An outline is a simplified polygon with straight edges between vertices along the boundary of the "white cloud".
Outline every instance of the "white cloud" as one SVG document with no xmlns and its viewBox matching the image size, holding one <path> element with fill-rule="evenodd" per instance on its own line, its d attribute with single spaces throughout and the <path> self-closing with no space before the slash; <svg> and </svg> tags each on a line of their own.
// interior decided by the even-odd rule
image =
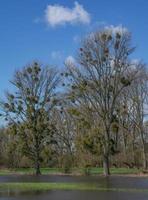
<svg viewBox="0 0 148 200">
<path fill-rule="evenodd" d="M 45 11 L 45 17 L 46 21 L 50 26 L 54 27 L 58 25 L 63 25 L 68 23 L 73 24 L 80 23 L 85 24 L 89 24 L 90 22 L 90 14 L 84 9 L 82 5 L 81 5 L 77 2 L 75 2 L 73 8 L 63 7 L 65 6 L 54 4 L 56 5 L 48 5 Z"/>
<path fill-rule="evenodd" d="M 70 63 L 75 64 L 75 62 L 76 62 L 74 57 L 70 55 L 71 56 L 69 56 L 65 59 L 65 63 Z"/>
<path fill-rule="evenodd" d="M 51 57 L 52 59 L 56 59 L 61 60 L 63 56 L 62 52 L 60 51 L 52 51 L 51 53 Z"/>
<path fill-rule="evenodd" d="M 122 25 L 115 26 L 113 25 L 109 25 L 111 26 L 106 26 L 105 29 L 106 29 L 113 32 L 114 34 L 119 33 L 121 34 L 129 32 L 128 31 L 128 29 L 127 28 L 122 26 Z"/>
</svg>

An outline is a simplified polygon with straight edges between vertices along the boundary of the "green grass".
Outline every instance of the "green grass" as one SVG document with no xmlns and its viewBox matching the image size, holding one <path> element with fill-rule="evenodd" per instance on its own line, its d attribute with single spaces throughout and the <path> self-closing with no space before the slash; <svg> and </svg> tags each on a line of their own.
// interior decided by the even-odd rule
<svg viewBox="0 0 148 200">
<path fill-rule="evenodd" d="M 141 170 L 135 168 L 131 169 L 127 168 L 112 168 L 110 170 L 112 175 L 113 174 L 137 174 L 141 172 Z M 103 168 L 91 168 L 90 170 L 90 174 L 103 174 Z"/>
<path fill-rule="evenodd" d="M 138 174 L 143 171 L 140 169 L 132 168 L 134 169 L 124 168 L 112 168 L 110 169 L 111 173 L 112 174 L 119 175 Z M 91 168 L 89 169 L 90 175 L 99 175 L 103 174 L 103 168 L 99 168 L 93 167 L 95 168 Z M 79 172 L 80 174 L 84 174 L 85 169 L 83 168 L 76 169 L 78 168 L 74 169 L 73 168 L 73 172 L 76 172 L 74 173 Z"/>
<path fill-rule="evenodd" d="M 126 192 L 148 192 L 148 189 L 140 189 L 130 188 L 132 189 L 126 188 L 111 188 L 99 187 L 96 185 L 81 183 L 0 183 L 0 193 L 9 191 L 10 192 L 17 192 L 15 191 L 24 192 L 42 191 L 59 190 L 73 190 L 90 191 L 109 191 Z"/>
<path fill-rule="evenodd" d="M 62 169 L 58 168 L 41 168 L 41 173 L 44 174 L 49 174 L 62 173 Z M 34 173 L 34 169 L 32 168 L 19 168 L 12 170 L 12 172 L 26 174 L 33 174 Z"/>
<path fill-rule="evenodd" d="M 16 168 L 14 169 L 0 169 L 0 175 L 19 174 L 33 174 L 35 173 L 34 168 Z M 41 168 L 41 173 L 44 174 L 51 174 L 62 173 L 62 170 L 59 168 Z"/>
<path fill-rule="evenodd" d="M 19 174 L 34 174 L 34 169 L 32 168 L 18 168 L 16 169 L 0 169 L 0 175 Z M 121 175 L 135 174 L 139 174 L 142 170 L 137 169 L 119 168 L 111 168 L 111 174 L 117 175 L 115 174 Z M 41 168 L 41 173 L 45 175 L 52 174 L 60 174 L 64 173 L 64 170 L 60 168 Z M 98 175 L 103 174 L 103 168 L 90 168 L 90 175 Z M 84 168 L 74 168 L 71 170 L 71 174 L 84 174 L 85 170 Z"/>
<path fill-rule="evenodd" d="M 131 168 L 132 169 L 124 168 L 112 168 L 111 171 L 112 174 L 137 174 L 141 172 L 142 170 L 134 168 L 133 169 Z"/>
</svg>

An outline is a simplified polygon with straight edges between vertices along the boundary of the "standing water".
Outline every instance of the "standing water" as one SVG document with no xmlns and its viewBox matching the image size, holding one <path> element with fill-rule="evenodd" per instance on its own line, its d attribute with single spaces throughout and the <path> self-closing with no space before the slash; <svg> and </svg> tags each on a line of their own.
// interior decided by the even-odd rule
<svg viewBox="0 0 148 200">
<path fill-rule="evenodd" d="M 73 191 L 67 190 L 54 190 L 43 192 L 28 192 L 22 193 L 19 191 L 14 192 L 16 193 L 12 193 L 0 191 L 0 200 L 40 200 L 38 199 L 44 200 L 48 199 L 53 200 L 84 200 L 121 200 L 148 200 L 148 191 L 145 190 L 148 189 L 148 178 L 144 177 L 131 177 L 113 176 L 106 178 L 102 176 L 94 176 L 96 177 L 91 176 L 85 177 L 87 176 L 65 176 L 47 175 L 37 176 L 39 177 L 28 175 L 7 175 L 5 176 L 0 176 L 0 183 L 21 182 L 25 183 L 28 182 L 37 182 L 68 183 L 84 183 L 92 185 L 92 184 L 97 186 L 99 188 L 106 188 L 110 190 L 111 191 L 85 191 L 71 190 Z M 114 189 L 113 188 L 119 189 L 120 190 L 113 191 Z M 125 191 L 121 191 L 122 188 Z M 134 192 L 132 189 L 136 190 Z M 130 192 L 129 189 L 131 189 L 131 190 Z"/>
</svg>

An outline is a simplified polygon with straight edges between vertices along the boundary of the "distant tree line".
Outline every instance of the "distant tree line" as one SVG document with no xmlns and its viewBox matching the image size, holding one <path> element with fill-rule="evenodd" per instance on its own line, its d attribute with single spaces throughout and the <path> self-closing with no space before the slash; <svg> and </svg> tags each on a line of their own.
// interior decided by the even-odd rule
<svg viewBox="0 0 148 200">
<path fill-rule="evenodd" d="M 65 69 L 61 72 L 50 66 L 45 66 L 40 63 L 35 61 L 15 73 L 14 77 L 10 83 L 14 86 L 14 90 L 6 92 L 5 99 L 0 101 L 1 113 L 1 120 L 5 119 L 6 123 L 0 130 L 0 166 L 12 168 L 23 167 L 34 167 L 37 175 L 41 173 L 40 167 L 62 167 L 67 173 L 73 167 L 82 167 L 87 168 L 88 166 L 103 167 L 105 176 L 110 174 L 110 167 L 127 167 L 131 168 L 135 167 L 140 168 L 147 169 L 148 154 L 148 124 L 147 120 L 148 96 L 148 75 L 147 66 L 142 62 L 137 60 L 133 60 L 131 56 L 135 49 L 131 43 L 131 34 L 123 29 L 118 31 L 111 28 L 94 32 L 85 37 L 81 44 L 76 56 L 75 61 L 65 61 Z"/>
</svg>

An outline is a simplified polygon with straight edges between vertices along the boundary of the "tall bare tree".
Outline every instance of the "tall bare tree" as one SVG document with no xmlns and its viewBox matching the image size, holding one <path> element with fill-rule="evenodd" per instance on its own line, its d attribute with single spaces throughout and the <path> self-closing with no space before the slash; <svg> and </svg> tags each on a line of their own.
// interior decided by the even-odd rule
<svg viewBox="0 0 148 200">
<path fill-rule="evenodd" d="M 115 31 L 112 29 L 105 29 L 91 34 L 86 38 L 85 38 L 78 54 L 77 64 L 68 62 L 66 63 L 68 70 L 68 74 L 70 78 L 72 84 L 71 89 L 71 97 L 75 99 L 75 103 L 79 104 L 83 104 L 87 102 L 91 111 L 95 113 L 102 125 L 103 135 L 103 156 L 104 174 L 109 176 L 110 172 L 109 167 L 109 162 L 110 152 L 112 140 L 111 128 L 112 124 L 116 121 L 116 105 L 120 100 L 120 95 L 124 89 L 130 85 L 134 77 L 135 70 L 131 75 L 130 70 L 131 72 L 132 65 L 128 56 L 133 52 L 134 48 L 131 47 L 131 37 L 130 33 L 124 30 Z"/>
</svg>

